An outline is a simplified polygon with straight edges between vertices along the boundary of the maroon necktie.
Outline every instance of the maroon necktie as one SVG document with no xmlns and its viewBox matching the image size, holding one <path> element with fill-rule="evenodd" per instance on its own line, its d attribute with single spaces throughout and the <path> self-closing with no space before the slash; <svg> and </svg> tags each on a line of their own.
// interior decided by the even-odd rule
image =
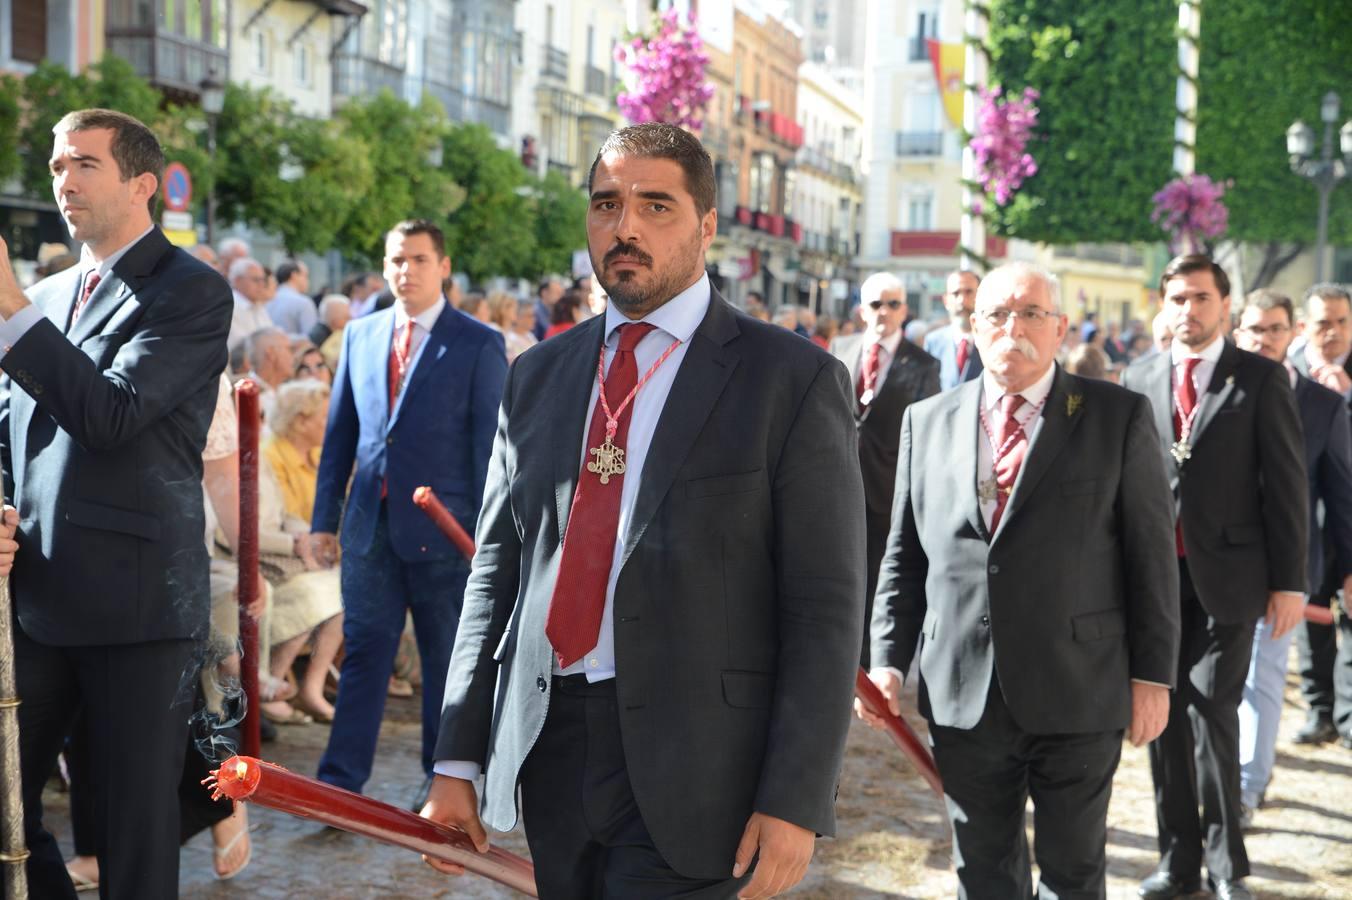
<svg viewBox="0 0 1352 900">
<path fill-rule="evenodd" d="M 88 302 L 92 294 L 102 279 L 96 270 L 91 270 L 88 274 L 79 300 L 76 305 L 71 318 L 71 326 L 77 321 Z"/>
<path fill-rule="evenodd" d="M 1182 427 L 1196 408 L 1197 398 L 1196 386 L 1194 382 L 1194 372 L 1201 359 L 1197 357 L 1188 357 L 1183 360 L 1183 374 L 1177 381 L 1174 387 L 1174 401 L 1173 422 L 1175 438 L 1182 440 Z M 1176 549 L 1178 558 L 1184 558 L 1186 554 L 1183 538 L 1180 518 L 1176 522 Z"/>
<path fill-rule="evenodd" d="M 870 346 L 860 373 L 860 377 L 856 387 L 856 396 L 862 406 L 867 406 L 872 400 L 874 395 L 868 392 L 875 392 L 879 369 L 881 341 L 876 341 Z M 868 393 L 868 400 L 863 399 Z"/>
<path fill-rule="evenodd" d="M 388 361 L 388 380 L 389 384 L 388 401 L 389 414 L 392 418 L 401 385 L 407 373 L 411 348 L 411 340 L 414 322 L 410 319 L 396 327 L 396 332 L 393 338 Z M 387 474 L 382 483 L 381 498 L 385 499 L 388 495 L 388 457 L 387 460 Z"/>
<path fill-rule="evenodd" d="M 996 482 L 995 508 L 991 515 L 990 530 L 992 534 L 996 531 L 1015 483 L 1028 446 L 1026 433 L 1015 417 L 1015 413 L 1025 402 L 1023 396 L 1006 394 L 1000 398 L 1002 420 L 996 438 L 994 467 Z"/>
<path fill-rule="evenodd" d="M 960 379 L 966 367 L 970 351 L 968 339 L 964 337 L 957 338 L 956 357 L 956 364 L 959 377 Z"/>
<path fill-rule="evenodd" d="M 610 475 L 604 485 L 599 474 L 589 471 L 585 463 L 581 467 L 565 534 L 559 571 L 546 622 L 546 633 L 562 669 L 571 665 L 596 646 L 603 614 L 607 586 L 614 555 L 624 475 Z M 605 394 L 611 410 L 617 410 L 639 379 L 633 349 L 654 326 L 647 322 L 620 326 L 618 346 L 605 380 Z M 606 438 L 605 413 L 598 397 L 586 439 L 587 459 L 591 458 L 590 450 L 601 446 Z M 613 444 L 627 450 L 627 435 L 633 408 L 632 402 L 619 415 Z"/>
</svg>

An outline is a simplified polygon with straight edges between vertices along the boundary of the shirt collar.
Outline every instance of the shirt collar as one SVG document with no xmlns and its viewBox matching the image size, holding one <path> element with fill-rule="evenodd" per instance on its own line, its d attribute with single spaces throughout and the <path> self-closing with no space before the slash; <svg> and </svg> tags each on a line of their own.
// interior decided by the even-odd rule
<svg viewBox="0 0 1352 900">
<path fill-rule="evenodd" d="M 416 316 L 412 317 L 414 321 L 426 331 L 430 333 L 433 326 L 447 305 L 446 297 L 442 294 L 433 305 Z M 396 329 L 401 328 L 410 317 L 406 314 L 401 305 L 396 301 L 395 307 Z"/>
<path fill-rule="evenodd" d="M 1179 341 L 1172 341 L 1171 346 L 1171 359 L 1174 366 L 1181 364 L 1185 359 L 1195 357 L 1204 362 L 1215 363 L 1219 361 L 1224 345 L 1224 337 L 1218 333 L 1209 345 L 1198 352 L 1192 351 Z"/>
<path fill-rule="evenodd" d="M 704 318 L 711 301 L 711 286 L 706 272 L 696 282 L 664 304 L 643 317 L 640 321 L 647 322 L 682 342 L 688 342 Z M 615 304 L 608 302 L 605 316 L 606 342 L 609 343 L 617 328 L 621 325 L 634 322 L 616 308 Z"/>
<path fill-rule="evenodd" d="M 1290 384 L 1293 389 L 1297 386 L 1298 378 L 1298 372 L 1288 358 L 1283 361 L 1283 366 L 1287 371 Z"/>
<path fill-rule="evenodd" d="M 1305 351 L 1306 359 L 1312 369 L 1328 364 L 1344 366 L 1348 359 L 1350 353 L 1345 353 L 1336 358 L 1326 361 L 1311 342 L 1305 345 Z"/>
<path fill-rule="evenodd" d="M 1026 389 L 1017 393 L 1024 398 L 1029 407 L 1036 407 L 1044 402 L 1050 391 L 1057 366 L 1054 362 L 1041 377 Z M 989 411 L 995 410 L 1005 392 L 1004 388 L 998 384 L 988 368 L 982 373 L 983 395 L 983 405 Z"/>
<path fill-rule="evenodd" d="M 96 271 L 101 279 L 106 277 L 120 259 L 124 257 L 131 248 L 154 230 L 153 223 L 129 242 L 107 256 L 101 261 L 95 261 L 87 244 L 82 245 L 80 267 L 82 281 L 90 271 Z"/>
<path fill-rule="evenodd" d="M 877 338 L 875 333 L 870 333 L 866 336 L 865 343 L 866 348 L 875 343 L 880 344 L 883 349 L 887 352 L 889 358 L 894 357 L 897 351 L 903 335 L 902 329 L 899 326 L 892 334 L 884 338 Z"/>
</svg>

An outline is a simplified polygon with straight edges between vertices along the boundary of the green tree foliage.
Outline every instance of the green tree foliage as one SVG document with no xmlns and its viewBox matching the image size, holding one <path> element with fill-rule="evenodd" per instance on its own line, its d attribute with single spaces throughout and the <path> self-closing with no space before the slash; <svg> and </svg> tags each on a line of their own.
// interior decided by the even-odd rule
<svg viewBox="0 0 1352 900">
<path fill-rule="evenodd" d="M 535 197 L 534 222 L 536 245 L 536 255 L 532 272 L 527 273 L 532 277 L 550 273 L 565 273 L 571 271 L 573 251 L 587 247 L 586 225 L 585 221 L 589 203 L 585 193 L 570 184 L 563 174 L 550 170 L 541 181 Z"/>
<path fill-rule="evenodd" d="M 443 172 L 465 191 L 465 201 L 447 219 L 446 236 L 453 267 L 476 281 L 494 276 L 525 277 L 535 275 L 536 237 L 529 200 L 531 180 L 515 154 L 498 147 L 490 131 L 483 126 L 466 124 L 452 127 L 444 138 Z"/>
<path fill-rule="evenodd" d="M 1297 250 L 1315 240 L 1317 197 L 1314 184 L 1290 171 L 1284 131 L 1298 118 L 1315 127 L 1317 148 L 1324 134 L 1318 111 L 1321 99 L 1330 89 L 1342 94 L 1343 108 L 1334 136 L 1336 154 L 1337 128 L 1352 115 L 1352 5 L 1343 0 L 1296 0 L 1275 4 L 1260 0 L 1229 0 L 1205 5 L 1202 16 L 1197 158 L 1197 171 L 1234 182 L 1224 198 L 1231 214 L 1228 238 L 1260 245 L 1264 253 L 1259 269 L 1247 280 L 1255 286 L 1268 283 Z M 1329 238 L 1332 244 L 1352 245 L 1352 185 L 1345 183 L 1331 196 Z"/>
<path fill-rule="evenodd" d="M 0 185 L 19 173 L 20 164 L 19 147 L 19 135 L 20 113 L 19 98 L 22 88 L 21 80 L 11 75 L 0 75 Z"/>
<path fill-rule="evenodd" d="M 1030 86 L 1041 92 L 1039 121 L 1030 149 L 1040 168 L 1005 209 L 988 211 L 988 219 L 997 233 L 1052 243 L 1157 241 L 1162 235 L 1150 219 L 1152 196 L 1170 179 L 1173 136 L 1177 6 L 1174 0 L 1084 3 L 1080 0 L 990 0 L 990 82 L 1002 85 L 1008 94 Z M 1206 86 L 1202 87 L 1202 105 L 1208 102 Z M 1207 6 L 1204 24 L 1213 7 Z"/>
</svg>

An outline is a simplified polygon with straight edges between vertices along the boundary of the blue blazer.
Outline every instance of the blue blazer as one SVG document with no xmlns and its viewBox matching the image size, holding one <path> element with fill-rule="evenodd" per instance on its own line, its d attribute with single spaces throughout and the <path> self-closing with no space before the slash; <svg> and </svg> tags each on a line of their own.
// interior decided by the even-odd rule
<svg viewBox="0 0 1352 900">
<path fill-rule="evenodd" d="M 411 499 L 416 487 L 428 485 L 467 531 L 473 532 L 481 502 L 507 368 L 503 336 L 448 305 L 432 326 L 392 417 L 388 399 L 388 362 L 395 321 L 394 309 L 385 309 L 351 321 L 345 329 L 319 469 L 311 527 L 314 532 L 335 532 L 342 521 L 340 540 L 345 552 L 366 553 L 371 545 L 381 505 L 382 486 L 388 473 L 388 521 L 391 549 L 404 562 L 458 559 L 460 553 Z"/>
<path fill-rule="evenodd" d="M 927 334 L 924 341 L 924 350 L 939 361 L 940 366 L 939 373 L 940 390 L 948 390 L 962 383 L 978 378 L 983 370 L 983 363 L 973 341 L 966 364 L 961 372 L 957 369 L 956 342 L 954 335 L 954 327 L 950 324 Z"/>
<path fill-rule="evenodd" d="M 1310 515 L 1308 576 L 1310 593 L 1315 593 L 1324 577 L 1326 546 L 1332 552 L 1340 582 L 1345 575 L 1352 574 L 1352 433 L 1347 406 L 1337 393 L 1302 375 L 1297 378 L 1295 395 L 1302 422 L 1310 497 Z M 1318 518 L 1321 501 L 1323 512 L 1323 529 Z"/>
</svg>

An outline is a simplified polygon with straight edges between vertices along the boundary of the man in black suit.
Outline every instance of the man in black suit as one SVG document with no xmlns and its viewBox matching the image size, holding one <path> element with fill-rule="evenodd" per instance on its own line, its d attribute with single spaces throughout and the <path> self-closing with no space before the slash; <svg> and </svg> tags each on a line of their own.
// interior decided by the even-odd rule
<svg viewBox="0 0 1352 900">
<path fill-rule="evenodd" d="M 713 163 L 694 137 L 675 126 L 652 123 L 620 129 L 604 143 L 589 176 L 588 248 L 611 308 L 519 357 L 509 372 L 478 530 L 478 545 L 447 679 L 434 782 L 423 815 L 463 829 L 486 848 L 472 778 L 484 772 L 483 821 L 501 831 L 515 825 L 517 792 L 542 898 L 770 897 L 797 884 L 811 859 L 816 835 L 834 832 L 834 807 L 862 631 L 864 510 L 848 370 L 815 344 L 737 312 L 710 287 L 703 258 L 716 230 Z M 596 403 L 603 371 L 606 403 Z"/>
<path fill-rule="evenodd" d="M 1342 735 L 1342 745 L 1352 750 L 1352 618 L 1344 614 L 1336 627 L 1304 621 L 1297 627 L 1301 692 L 1309 707 L 1308 720 L 1293 738 L 1294 743 L 1320 744 Z M 1324 283 L 1311 286 L 1305 297 L 1305 329 L 1307 340 L 1303 350 L 1290 357 L 1297 372 L 1330 389 L 1346 401 L 1352 398 L 1352 307 L 1352 295 L 1342 286 Z M 1316 586 L 1309 600 L 1314 606 L 1330 607 L 1340 588 L 1343 592 L 1344 610 L 1348 609 L 1349 590 L 1352 586 L 1335 565 L 1333 553 L 1325 553 L 1325 567 L 1310 575 Z M 1334 547 L 1334 536 L 1326 533 L 1323 538 L 1326 551 Z"/>
<path fill-rule="evenodd" d="M 1340 584 L 1352 579 L 1352 431 L 1344 398 L 1298 373 L 1286 356 L 1294 334 L 1293 304 L 1287 296 L 1261 289 L 1248 294 L 1236 334 L 1237 346 L 1285 366 L 1291 381 L 1301 419 L 1309 491 L 1310 519 L 1307 572 L 1311 594 L 1324 579 L 1326 531 L 1329 545 L 1328 569 Z M 1241 803 L 1246 826 L 1262 803 L 1273 766 L 1291 637 L 1298 628 L 1279 635 L 1265 618 L 1257 623 L 1240 712 Z"/>
<path fill-rule="evenodd" d="M 1114 385 L 1067 374 L 1053 360 L 1067 327 L 1052 277 L 1025 264 L 1010 264 L 990 272 L 979 288 L 972 323 L 986 369 L 982 378 L 909 407 L 903 420 L 891 528 L 872 619 L 872 678 L 898 713 L 902 679 L 919 648 L 920 710 L 926 716 L 953 832 L 960 898 L 1027 898 L 1033 896 L 1023 810 L 1032 795 L 1041 899 L 1104 897 L 1106 815 L 1124 730 L 1137 746 L 1154 738 L 1165 726 L 1179 640 L 1169 494 L 1148 402 Z"/>
<path fill-rule="evenodd" d="M 42 825 L 41 792 L 78 710 L 82 709 L 96 751 L 92 790 L 96 791 L 96 848 L 104 898 L 176 897 L 180 840 L 177 792 L 187 738 L 197 642 L 206 636 L 210 598 L 201 483 L 203 450 L 226 354 L 232 307 L 230 290 L 218 274 L 166 240 L 149 216 L 165 160 L 155 136 L 136 119 L 103 109 L 70 113 L 57 124 L 51 166 L 55 197 L 72 236 L 85 244 L 81 264 L 20 293 L 6 264 L 0 271 L 0 364 L 9 380 L 1 431 L 7 494 L 19 511 L 18 556 L 13 575 L 23 785 L 30 893 L 41 898 L 75 897 L 58 845 Z"/>
<path fill-rule="evenodd" d="M 869 276 L 861 286 L 860 312 L 864 323 L 864 332 L 835 339 L 830 351 L 849 368 L 858 403 L 855 414 L 866 507 L 866 567 L 865 622 L 869 620 L 879 570 L 889 528 L 902 415 L 910 404 L 939 392 L 939 362 L 904 338 L 900 327 L 908 316 L 904 285 L 892 273 L 880 272 Z M 868 666 L 868 634 L 864 634 L 863 665 Z"/>
<path fill-rule="evenodd" d="M 1170 352 L 1139 361 L 1124 371 L 1123 385 L 1148 396 L 1153 406 L 1162 454 L 1176 502 L 1176 546 L 1182 626 L 1178 687 L 1166 730 L 1150 748 L 1161 858 L 1157 871 L 1141 884 L 1140 895 L 1151 900 L 1176 897 L 1198 890 L 1203 861 L 1219 900 L 1247 900 L 1251 895 L 1241 880 L 1250 873 L 1241 830 L 1238 713 L 1256 621 L 1266 614 L 1276 634 L 1291 628 L 1300 617 L 1306 584 L 1308 498 L 1300 420 L 1284 368 L 1227 342 L 1221 330 L 1230 313 L 1229 281 L 1223 270 L 1203 254 L 1176 257 L 1166 267 L 1159 283 L 1164 306 L 1173 315 L 1174 337 Z"/>
</svg>

